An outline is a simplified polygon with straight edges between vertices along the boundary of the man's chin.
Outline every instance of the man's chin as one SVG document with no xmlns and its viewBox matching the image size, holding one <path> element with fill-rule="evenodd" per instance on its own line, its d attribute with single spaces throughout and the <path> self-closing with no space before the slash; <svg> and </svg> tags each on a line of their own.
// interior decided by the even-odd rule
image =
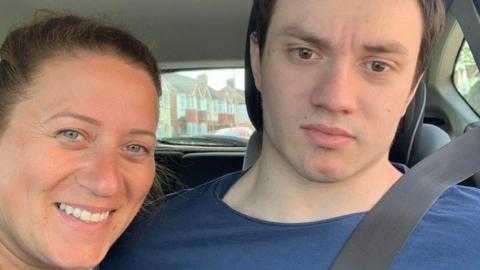
<svg viewBox="0 0 480 270">
<path fill-rule="evenodd" d="M 301 158 L 297 160 L 290 160 L 290 162 L 299 174 L 304 178 L 312 182 L 323 183 L 336 183 L 345 180 L 348 175 L 349 167 L 346 163 L 344 159 L 339 156 L 335 154 L 331 155 L 325 155 L 325 153 L 319 153 L 315 152 L 308 155 L 305 155 Z"/>
<path fill-rule="evenodd" d="M 301 174 L 305 177 L 304 178 L 312 182 L 319 183 L 337 183 L 343 181 L 345 178 L 343 174 L 338 170 L 331 168 L 326 169 L 328 168 L 321 167 L 323 168 L 304 168 L 304 172 Z"/>
</svg>

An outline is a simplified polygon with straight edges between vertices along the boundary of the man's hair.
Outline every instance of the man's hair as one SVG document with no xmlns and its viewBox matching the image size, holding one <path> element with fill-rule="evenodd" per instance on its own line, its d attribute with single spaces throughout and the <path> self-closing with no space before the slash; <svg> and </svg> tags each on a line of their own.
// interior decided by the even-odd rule
<svg viewBox="0 0 480 270">
<path fill-rule="evenodd" d="M 419 53 L 415 76 L 415 81 L 425 71 L 429 63 L 430 58 L 430 54 L 443 28 L 445 17 L 445 8 L 442 0 L 417 0 L 423 16 L 423 30 L 420 50 Z M 270 22 L 275 8 L 276 0 L 254 0 L 253 7 L 253 16 L 255 17 L 256 25 L 256 37 L 262 55 Z"/>
<path fill-rule="evenodd" d="M 102 23 L 90 18 L 85 18 L 73 15 L 58 15 L 48 11 L 41 11 L 36 13 L 32 22 L 27 25 L 21 26 L 9 33 L 0 48 L 0 136 L 6 128 L 11 111 L 20 100 L 28 95 L 27 88 L 42 67 L 47 61 L 56 57 L 74 55 L 78 52 L 87 52 L 117 56 L 129 63 L 145 70 L 151 78 L 159 95 L 161 95 L 159 73 L 156 60 L 150 50 L 140 41 L 128 33 L 118 28 Z"/>
</svg>

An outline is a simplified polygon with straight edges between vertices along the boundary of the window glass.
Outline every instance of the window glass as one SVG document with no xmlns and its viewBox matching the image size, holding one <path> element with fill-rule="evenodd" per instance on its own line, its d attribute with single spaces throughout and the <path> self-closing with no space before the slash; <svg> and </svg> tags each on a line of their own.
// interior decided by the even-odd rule
<svg viewBox="0 0 480 270">
<path fill-rule="evenodd" d="M 478 115 L 480 112 L 480 76 L 478 67 L 471 52 L 470 48 L 467 42 L 465 41 L 458 56 L 457 61 L 455 65 L 454 78 L 454 84 L 456 88 L 462 96 Z"/>
<path fill-rule="evenodd" d="M 159 139 L 177 137 L 221 137 L 225 136 L 248 140 L 254 129 L 248 118 L 245 101 L 244 84 L 244 69 L 235 68 L 233 69 L 195 70 L 171 72 L 162 74 L 162 96 L 160 100 L 160 116 L 157 134 Z"/>
</svg>

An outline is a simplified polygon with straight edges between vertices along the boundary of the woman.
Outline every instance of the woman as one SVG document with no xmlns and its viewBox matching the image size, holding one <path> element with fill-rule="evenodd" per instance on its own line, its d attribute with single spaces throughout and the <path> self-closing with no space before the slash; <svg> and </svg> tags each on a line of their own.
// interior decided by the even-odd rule
<svg viewBox="0 0 480 270">
<path fill-rule="evenodd" d="M 113 243 L 135 216 L 152 184 L 155 172 L 154 151 L 160 89 L 156 61 L 148 49 L 139 41 L 123 31 L 90 20 L 72 16 L 48 16 L 11 32 L 2 45 L 0 54 L 0 269 L 88 269 L 98 264 Z"/>
</svg>

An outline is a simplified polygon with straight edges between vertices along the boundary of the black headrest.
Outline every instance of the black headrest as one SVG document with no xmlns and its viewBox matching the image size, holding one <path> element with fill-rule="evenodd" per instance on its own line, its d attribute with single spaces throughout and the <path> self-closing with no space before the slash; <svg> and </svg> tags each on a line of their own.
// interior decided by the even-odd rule
<svg viewBox="0 0 480 270">
<path fill-rule="evenodd" d="M 420 136 L 421 128 L 423 122 L 426 99 L 426 87 L 424 82 L 422 81 L 419 85 L 415 95 L 408 107 L 404 116 L 401 120 L 398 127 L 396 135 L 392 144 L 389 157 L 390 161 L 405 164 L 411 164 L 410 160 L 415 140 Z"/>
<path fill-rule="evenodd" d="M 390 160 L 397 163 L 408 164 L 412 150 L 413 143 L 416 137 L 419 136 L 419 126 L 423 123 L 423 119 L 426 99 L 426 89 L 425 84 L 421 82 L 415 96 L 410 103 L 405 115 L 401 121 L 395 138 L 390 150 Z M 263 130 L 262 106 L 261 95 L 255 85 L 250 59 L 250 34 L 255 31 L 255 20 L 252 9 L 247 32 L 245 58 L 245 92 L 246 104 L 249 117 L 252 123 L 258 132 Z"/>
<path fill-rule="evenodd" d="M 252 123 L 258 132 L 263 130 L 263 124 L 261 99 L 261 95 L 257 88 L 256 88 L 251 67 L 250 56 L 250 34 L 255 31 L 255 19 L 253 15 L 253 8 L 250 16 L 249 23 L 247 33 L 246 43 L 245 60 L 245 96 L 247 109 L 249 117 Z"/>
</svg>

